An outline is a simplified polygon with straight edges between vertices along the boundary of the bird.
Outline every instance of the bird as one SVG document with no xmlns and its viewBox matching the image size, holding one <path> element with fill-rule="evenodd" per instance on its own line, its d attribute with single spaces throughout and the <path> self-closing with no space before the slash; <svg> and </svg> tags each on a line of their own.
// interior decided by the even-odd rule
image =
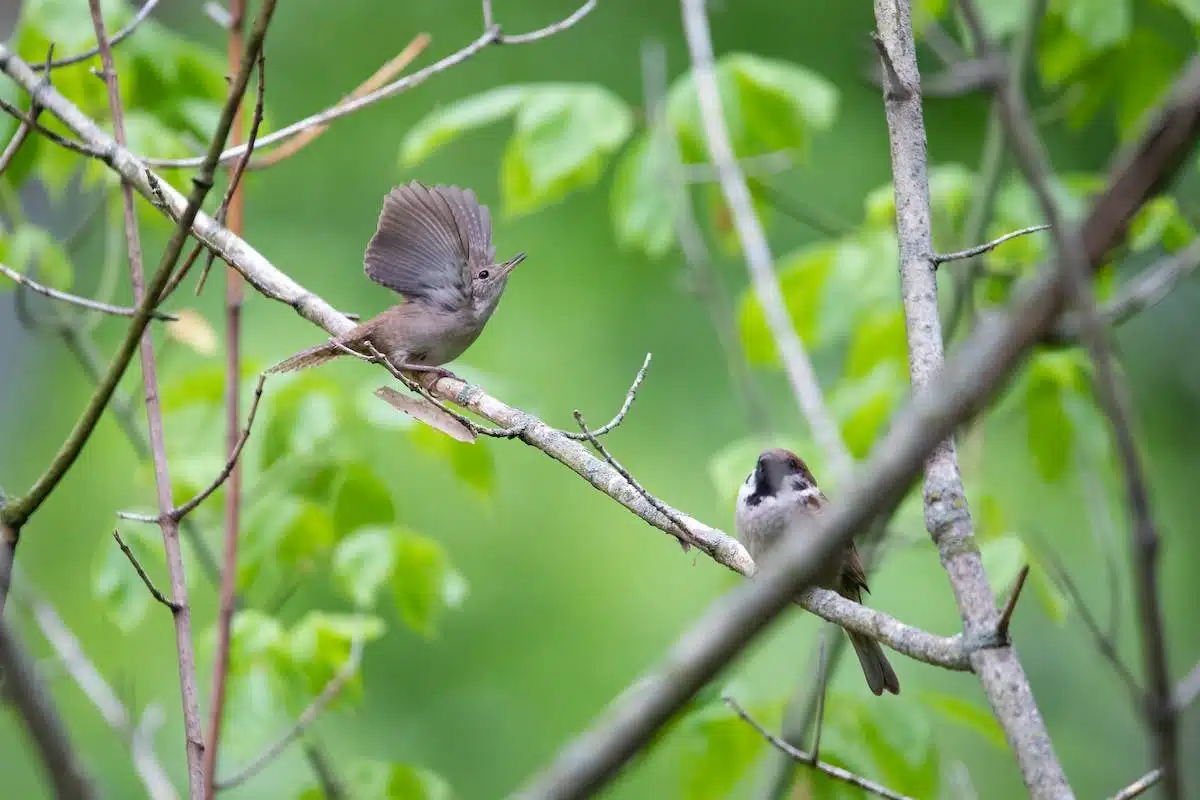
<svg viewBox="0 0 1200 800">
<path fill-rule="evenodd" d="M 501 263 L 496 263 L 490 214 L 472 190 L 438 184 L 431 187 L 416 181 L 394 187 L 385 197 L 376 228 L 364 252 L 364 271 L 371 280 L 399 294 L 405 300 L 338 336 L 281 361 L 266 371 L 276 373 L 310 368 L 345 354 L 368 356 L 367 341 L 399 369 L 455 377 L 451 371 L 440 366 L 457 358 L 476 341 L 497 307 L 511 273 L 526 257 L 524 251 Z"/>
<path fill-rule="evenodd" d="M 815 521 L 828 503 L 804 461 L 791 451 L 779 447 L 762 451 L 753 470 L 739 489 L 735 511 L 735 525 L 739 539 L 756 562 L 761 558 L 769 559 L 771 551 L 783 537 L 812 535 Z M 899 681 L 879 642 L 861 634 L 847 631 L 870 689 L 877 697 L 885 691 L 900 694 Z M 851 541 L 837 560 L 818 577 L 817 586 L 835 591 L 856 603 L 861 603 L 861 593 L 869 590 L 864 569 L 854 545 Z"/>
</svg>

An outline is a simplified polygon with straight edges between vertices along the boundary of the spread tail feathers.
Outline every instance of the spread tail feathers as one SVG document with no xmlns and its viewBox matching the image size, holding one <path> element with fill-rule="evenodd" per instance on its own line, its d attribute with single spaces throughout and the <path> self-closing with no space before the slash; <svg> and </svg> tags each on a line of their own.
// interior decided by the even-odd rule
<svg viewBox="0 0 1200 800">
<path fill-rule="evenodd" d="M 344 350 L 331 342 L 327 342 L 322 344 L 314 346 L 280 362 L 267 370 L 268 373 L 290 372 L 318 365 L 337 357 L 345 354 Z"/>
<path fill-rule="evenodd" d="M 856 652 L 869 687 L 876 696 L 880 695 L 886 690 L 894 694 L 899 694 L 900 690 L 898 679 L 878 641 L 853 633 L 849 633 L 850 640 Z"/>
</svg>

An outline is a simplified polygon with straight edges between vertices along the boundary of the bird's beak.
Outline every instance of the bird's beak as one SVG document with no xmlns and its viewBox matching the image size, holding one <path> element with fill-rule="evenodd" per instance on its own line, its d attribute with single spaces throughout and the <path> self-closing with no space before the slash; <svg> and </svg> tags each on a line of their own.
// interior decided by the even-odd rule
<svg viewBox="0 0 1200 800">
<path fill-rule="evenodd" d="M 499 266 L 501 276 L 506 276 L 518 265 L 525 260 L 527 254 L 524 252 L 520 252 L 513 257 Z"/>
</svg>

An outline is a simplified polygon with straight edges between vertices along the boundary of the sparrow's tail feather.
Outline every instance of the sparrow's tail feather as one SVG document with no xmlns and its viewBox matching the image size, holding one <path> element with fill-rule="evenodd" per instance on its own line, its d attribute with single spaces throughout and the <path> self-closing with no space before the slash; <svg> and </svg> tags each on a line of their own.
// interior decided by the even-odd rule
<svg viewBox="0 0 1200 800">
<path fill-rule="evenodd" d="M 268 373 L 290 372 L 318 365 L 337 357 L 345 354 L 345 350 L 331 342 L 326 342 L 303 351 L 274 365 L 267 370 Z"/>
<path fill-rule="evenodd" d="M 899 694 L 900 690 L 899 681 L 882 648 L 878 641 L 855 633 L 848 633 L 861 665 L 866 680 L 872 692 L 878 696 L 886 690 L 894 694 Z"/>
</svg>

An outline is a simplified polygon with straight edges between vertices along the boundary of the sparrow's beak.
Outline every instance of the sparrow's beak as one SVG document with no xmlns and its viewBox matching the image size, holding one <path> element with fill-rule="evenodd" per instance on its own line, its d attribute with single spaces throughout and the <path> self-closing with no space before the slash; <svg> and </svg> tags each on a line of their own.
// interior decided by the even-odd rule
<svg viewBox="0 0 1200 800">
<path fill-rule="evenodd" d="M 506 276 L 518 265 L 525 260 L 527 254 L 524 252 L 520 252 L 513 257 L 499 266 L 500 274 L 501 277 Z"/>
</svg>

